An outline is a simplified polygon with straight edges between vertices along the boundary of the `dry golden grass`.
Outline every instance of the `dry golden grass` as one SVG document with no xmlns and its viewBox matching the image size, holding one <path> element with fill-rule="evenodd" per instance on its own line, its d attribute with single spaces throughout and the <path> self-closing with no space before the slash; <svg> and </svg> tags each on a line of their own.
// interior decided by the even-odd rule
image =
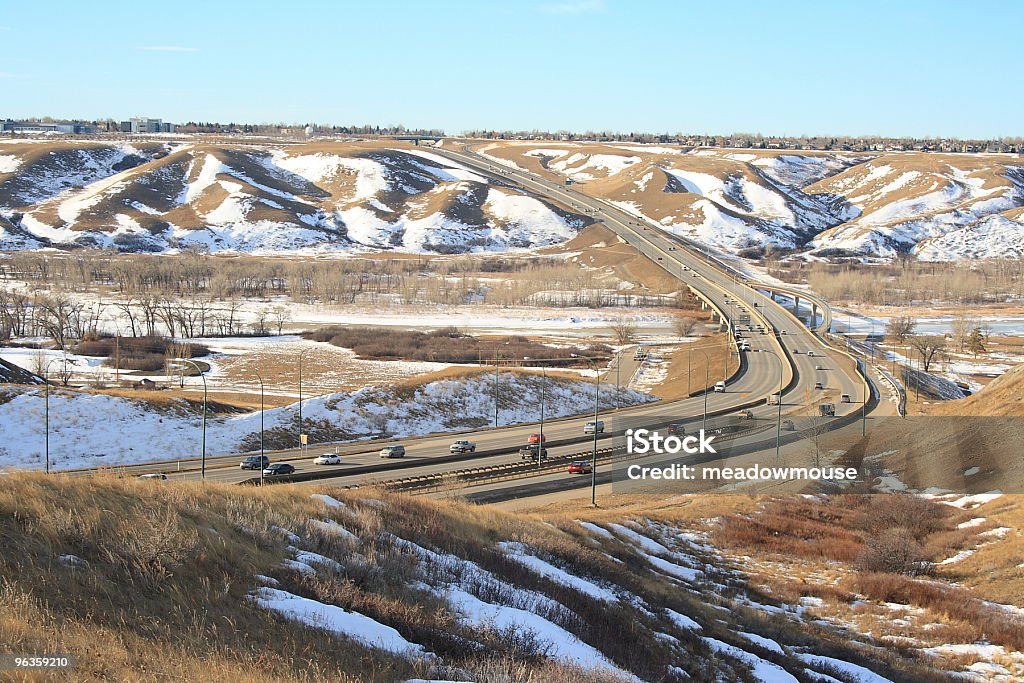
<svg viewBox="0 0 1024 683">
<path fill-rule="evenodd" d="M 764 602 L 815 595 L 837 606 L 849 603 L 850 592 L 816 581 L 770 594 L 768 584 L 795 574 L 768 570 L 758 551 L 747 564 L 725 560 L 715 552 L 694 550 L 710 565 L 744 568 L 754 579 L 744 584 L 733 574 L 706 569 L 730 587 L 704 591 L 683 590 L 652 571 L 629 543 L 610 542 L 586 533 L 576 519 L 603 523 L 645 516 L 668 530 L 710 530 L 709 518 L 758 515 L 770 499 L 735 495 L 681 497 L 652 501 L 639 496 L 608 498 L 599 511 L 568 508 L 539 515 L 513 515 L 452 500 L 438 501 L 367 489 L 327 492 L 346 503 L 345 509 L 332 510 L 309 498 L 310 488 L 284 485 L 259 489 L 119 480 L 102 476 L 88 479 L 20 473 L 0 478 L 0 637 L 5 650 L 66 652 L 79 657 L 76 679 L 292 681 L 394 681 L 431 676 L 427 666 L 388 656 L 314 629 L 299 627 L 253 607 L 245 600 L 261 573 L 281 581 L 281 589 L 359 612 L 393 627 L 463 671 L 470 680 L 528 683 L 611 683 L 616 677 L 545 661 L 542 646 L 527 635 L 473 628 L 456 619 L 441 598 L 417 587 L 417 581 L 440 578 L 423 571 L 416 555 L 402 550 L 395 537 L 472 561 L 499 579 L 482 599 L 515 599 L 515 589 L 530 589 L 572 608 L 574 618 L 558 622 L 621 666 L 648 680 L 660 679 L 669 663 L 684 666 L 697 681 L 723 680 L 725 661 L 712 657 L 699 637 L 707 635 L 734 643 L 733 630 L 753 632 L 844 660 L 864 663 L 895 680 L 939 681 L 941 674 L 893 651 L 857 651 L 838 631 L 773 617 L 729 600 L 741 590 Z M 524 542 L 533 554 L 599 584 L 615 585 L 658 613 L 666 606 L 697 619 L 705 628 L 700 634 L 672 627 L 628 600 L 605 603 L 528 570 L 496 548 L 500 541 Z M 279 567 L 290 543 L 341 561 L 344 569 L 299 573 Z M 342 523 L 359 538 L 353 542 L 324 531 L 306 520 L 326 518 Z M 744 642 L 743 646 L 794 669 L 794 662 Z M 970 622 L 943 635 L 975 634 Z M 726 624 L 716 604 L 734 605 Z M 673 647 L 654 634 L 661 632 L 679 639 Z M 71 553 L 83 562 L 72 564 L 57 558 Z M 812 503 L 793 498 L 807 516 Z M 288 541 L 283 528 L 302 537 Z"/>
<path fill-rule="evenodd" d="M 70 653 L 77 658 L 77 680 L 210 680 L 269 681 L 298 680 L 389 681 L 415 672 L 409 665 L 354 645 L 348 646 L 314 629 L 297 629 L 260 610 L 244 607 L 256 574 L 268 570 L 284 556 L 285 540 L 274 528 L 316 515 L 314 501 L 286 490 L 267 489 L 252 497 L 230 487 L 175 485 L 100 477 L 87 479 L 18 474 L 0 480 L 0 576 L 0 639 L 5 651 Z M 85 564 L 72 565 L 58 558 L 72 554 Z"/>
</svg>

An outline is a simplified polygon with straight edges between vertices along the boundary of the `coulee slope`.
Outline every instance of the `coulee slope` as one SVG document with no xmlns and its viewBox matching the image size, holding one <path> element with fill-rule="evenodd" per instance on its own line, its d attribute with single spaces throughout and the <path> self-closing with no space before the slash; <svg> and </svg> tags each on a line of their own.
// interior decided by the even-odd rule
<svg viewBox="0 0 1024 683">
<path fill-rule="evenodd" d="M 1024 160 L 1020 155 L 899 153 L 857 154 L 770 150 L 696 150 L 659 146 L 514 141 L 477 144 L 475 150 L 496 162 L 582 185 L 580 190 L 660 223 L 667 231 L 731 251 L 772 247 L 808 249 L 818 254 L 890 255 L 912 250 L 922 258 L 933 260 L 1014 256 L 1024 253 Z"/>
<path fill-rule="evenodd" d="M 566 242 L 591 220 L 559 210 L 543 201 L 449 163 L 426 151 L 397 142 L 390 146 L 354 143 L 313 143 L 301 145 L 175 143 L 129 144 L 27 142 L 0 144 L 0 249 L 97 246 L 131 252 L 161 252 L 197 246 L 211 250 L 269 253 L 356 251 L 370 248 L 443 253 L 531 248 Z"/>
</svg>

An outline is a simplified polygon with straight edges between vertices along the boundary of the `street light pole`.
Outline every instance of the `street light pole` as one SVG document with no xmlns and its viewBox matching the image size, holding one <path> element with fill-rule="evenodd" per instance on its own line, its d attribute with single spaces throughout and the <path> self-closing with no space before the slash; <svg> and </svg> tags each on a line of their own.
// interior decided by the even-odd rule
<svg viewBox="0 0 1024 683">
<path fill-rule="evenodd" d="M 781 430 L 783 381 L 784 377 L 784 364 L 781 357 L 773 351 L 764 349 L 760 352 L 768 353 L 778 361 L 779 365 L 779 377 L 778 400 L 777 423 L 776 448 L 776 464 L 780 461 Z"/>
<path fill-rule="evenodd" d="M 864 399 L 862 402 L 862 436 L 866 436 L 866 404 L 868 401 L 868 393 L 871 389 L 869 387 L 865 387 Z"/>
<path fill-rule="evenodd" d="M 264 380 L 259 372 L 255 370 L 255 373 L 260 385 L 260 454 L 261 458 L 260 463 L 260 484 L 263 485 L 264 481 L 264 472 L 265 442 L 264 438 L 265 432 L 265 426 L 264 422 L 265 418 L 264 393 Z"/>
<path fill-rule="evenodd" d="M 207 416 L 207 403 L 208 395 L 207 384 L 204 373 L 197 363 L 189 359 L 179 359 L 180 362 L 186 363 L 194 367 L 202 380 L 204 392 L 202 422 L 202 442 L 201 465 L 201 476 L 205 481 L 206 463 L 206 438 Z"/>
<path fill-rule="evenodd" d="M 498 363 L 499 361 L 497 349 L 495 351 L 494 393 L 494 425 L 497 429 L 499 421 L 499 414 L 498 395 L 499 387 L 498 383 L 499 377 L 499 368 Z"/>
<path fill-rule="evenodd" d="M 45 391 L 44 406 L 44 429 L 45 473 L 49 475 L 50 467 L 49 444 L 49 395 L 50 393 L 49 370 L 50 365 L 55 362 L 67 359 L 55 358 L 48 361 L 44 367 L 44 387 Z"/>
<path fill-rule="evenodd" d="M 540 419 L 539 432 L 539 441 L 537 455 L 538 469 L 540 469 L 542 464 L 542 455 L 546 449 L 544 435 L 544 418 L 547 382 L 546 375 L 546 367 L 541 365 L 543 381 L 541 389 Z"/>
<path fill-rule="evenodd" d="M 298 354 L 298 423 L 299 445 L 300 454 L 302 450 L 303 432 L 302 403 L 303 398 L 302 393 L 302 369 L 303 359 L 308 350 L 302 351 Z"/>
<path fill-rule="evenodd" d="M 621 361 L 621 355 L 622 349 L 620 348 L 616 354 L 615 366 L 616 368 L 616 381 L 615 404 L 616 412 L 620 407 L 620 377 L 619 372 Z"/>
</svg>

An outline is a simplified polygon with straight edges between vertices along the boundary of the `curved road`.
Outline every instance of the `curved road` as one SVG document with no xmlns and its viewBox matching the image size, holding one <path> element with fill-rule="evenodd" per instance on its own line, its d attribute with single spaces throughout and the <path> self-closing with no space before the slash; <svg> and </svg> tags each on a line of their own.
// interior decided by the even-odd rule
<svg viewBox="0 0 1024 683">
<path fill-rule="evenodd" d="M 725 391 L 616 411 L 615 415 L 643 417 L 647 422 L 684 422 L 687 433 L 701 427 L 703 412 L 730 413 L 748 404 L 756 421 L 774 429 L 780 407 L 766 404 L 764 398 L 782 388 L 782 419 L 800 420 L 817 414 L 819 402 L 835 403 L 837 417 L 857 412 L 871 390 L 856 370 L 855 360 L 829 346 L 797 318 L 729 266 L 701 254 L 694 244 L 609 204 L 525 171 L 496 166 L 494 162 L 467 151 L 433 148 L 433 152 L 478 173 L 518 185 L 572 211 L 587 211 L 619 236 L 694 291 L 723 318 L 732 338 L 740 315 L 750 315 L 752 325 L 763 324 L 765 333 L 743 329 L 739 331 L 750 345 L 750 351 L 740 352 L 733 345 L 733 360 L 742 355 L 742 367 L 729 382 Z M 311 457 L 334 449 L 324 444 L 302 452 L 297 449 L 273 454 L 273 461 L 290 460 L 300 472 L 315 470 L 331 472 L 351 483 L 442 472 L 472 465 L 481 466 L 516 460 L 515 452 L 467 458 L 471 463 L 452 463 L 447 457 L 449 444 L 458 437 L 475 441 L 481 451 L 517 447 L 538 429 L 535 424 L 477 430 L 473 433 L 437 435 L 401 440 L 409 453 L 403 461 L 382 461 L 377 454 L 381 444 L 349 444 L 339 447 L 344 463 L 338 466 L 312 466 Z M 239 470 L 237 455 L 208 458 L 207 479 L 223 482 L 238 482 L 259 476 L 258 472 Z M 587 416 L 544 422 L 545 437 L 552 441 L 583 438 L 582 430 Z M 801 298 L 818 304 L 825 330 L 831 314 L 826 303 L 800 290 Z M 553 455 L 586 450 L 586 442 L 551 448 Z M 134 472 L 175 470 L 172 463 L 125 469 Z M 396 471 L 346 474 L 353 469 L 383 465 Z M 199 477 L 194 470 L 171 476 Z M 764 433 L 750 438 L 764 441 Z M 840 400 L 845 393 L 850 402 Z M 612 420 L 606 412 L 602 419 Z"/>
</svg>

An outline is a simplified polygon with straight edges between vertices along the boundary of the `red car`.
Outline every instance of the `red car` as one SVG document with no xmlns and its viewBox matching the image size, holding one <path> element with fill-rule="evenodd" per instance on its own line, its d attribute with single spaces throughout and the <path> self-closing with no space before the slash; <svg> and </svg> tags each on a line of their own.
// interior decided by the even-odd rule
<svg viewBox="0 0 1024 683">
<path fill-rule="evenodd" d="M 546 442 L 546 437 L 538 433 L 535 433 L 528 436 L 528 444 L 534 444 Z"/>
<path fill-rule="evenodd" d="M 679 424 L 669 424 L 666 431 L 668 435 L 672 435 L 679 436 L 683 431 Z"/>
<path fill-rule="evenodd" d="M 569 474 L 587 474 L 592 472 L 592 467 L 590 463 L 586 461 L 574 461 L 569 464 L 567 470 Z"/>
</svg>

